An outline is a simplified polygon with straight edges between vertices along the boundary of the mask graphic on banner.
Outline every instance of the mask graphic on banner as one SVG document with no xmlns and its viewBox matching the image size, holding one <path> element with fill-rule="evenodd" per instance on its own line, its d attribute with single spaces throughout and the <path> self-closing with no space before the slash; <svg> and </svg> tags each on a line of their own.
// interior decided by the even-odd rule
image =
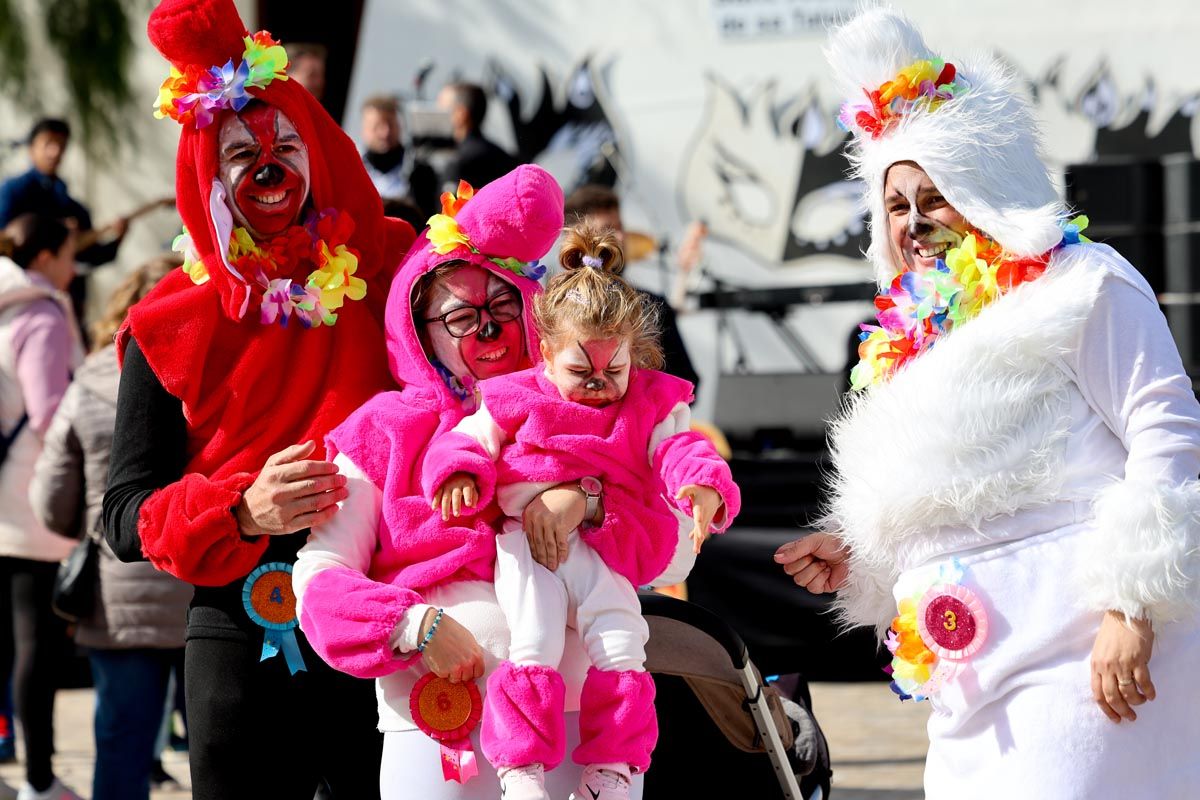
<svg viewBox="0 0 1200 800">
<path fill-rule="evenodd" d="M 227 115 L 221 125 L 218 142 L 219 152 L 219 178 L 226 192 L 236 224 L 248 230 L 253 238 L 259 241 L 275 236 L 299 222 L 308 199 L 310 183 L 309 155 L 307 146 L 288 117 L 273 106 L 257 102 L 249 105 L 239 113 Z"/>
<path fill-rule="evenodd" d="M 436 282 L 430 291 L 428 303 L 422 311 L 428 350 L 456 378 L 470 377 L 479 380 L 513 372 L 527 365 L 524 343 L 521 296 L 518 290 L 496 275 L 477 265 L 467 265 Z"/>
</svg>

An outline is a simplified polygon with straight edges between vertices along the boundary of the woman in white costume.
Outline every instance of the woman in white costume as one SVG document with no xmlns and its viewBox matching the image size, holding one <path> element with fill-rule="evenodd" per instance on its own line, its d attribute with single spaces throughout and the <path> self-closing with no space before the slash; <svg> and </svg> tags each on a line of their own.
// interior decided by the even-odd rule
<svg viewBox="0 0 1200 800">
<path fill-rule="evenodd" d="M 1010 73 L 993 61 L 940 61 L 908 20 L 890 11 L 865 12 L 833 33 L 826 52 L 847 102 L 840 117 L 855 138 L 851 156 L 856 175 L 866 182 L 872 241 L 868 252 L 880 284 L 879 326 L 865 326 L 852 397 L 830 429 L 836 469 L 825 530 L 784 546 L 775 556 L 797 583 L 817 592 L 838 590 L 837 608 L 848 625 L 874 625 L 892 652 L 893 690 L 903 698 L 932 701 L 925 785 L 928 798 L 1200 798 L 1200 626 L 1200 408 L 1153 293 L 1138 272 L 1114 250 L 1081 238 L 1082 218 L 1069 222 L 1037 153 L 1037 129 Z"/>
</svg>

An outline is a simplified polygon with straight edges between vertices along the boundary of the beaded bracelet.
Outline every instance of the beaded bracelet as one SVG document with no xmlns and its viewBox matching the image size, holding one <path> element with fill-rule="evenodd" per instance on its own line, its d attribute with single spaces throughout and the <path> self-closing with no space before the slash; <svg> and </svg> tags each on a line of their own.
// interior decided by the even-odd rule
<svg viewBox="0 0 1200 800">
<path fill-rule="evenodd" d="M 417 648 L 417 653 L 423 653 L 433 636 L 443 616 L 444 609 L 439 608 L 431 624 L 422 641 Z"/>
</svg>

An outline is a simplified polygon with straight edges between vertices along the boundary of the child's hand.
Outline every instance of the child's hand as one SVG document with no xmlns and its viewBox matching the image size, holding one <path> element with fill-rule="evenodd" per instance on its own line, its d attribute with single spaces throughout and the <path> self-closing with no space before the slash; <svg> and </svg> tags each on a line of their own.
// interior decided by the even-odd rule
<svg viewBox="0 0 1200 800">
<path fill-rule="evenodd" d="M 464 507 L 473 507 L 480 497 L 474 477 L 470 473 L 458 472 L 450 476 L 435 493 L 431 507 L 435 511 L 440 508 L 443 521 L 450 519 L 451 514 L 457 518 Z"/>
<path fill-rule="evenodd" d="M 694 524 L 690 537 L 693 543 L 693 552 L 698 555 L 702 545 L 710 535 L 710 530 L 714 519 L 723 506 L 723 501 L 719 493 L 710 487 L 690 484 L 681 488 L 674 499 L 680 500 L 686 497 L 691 498 Z"/>
</svg>

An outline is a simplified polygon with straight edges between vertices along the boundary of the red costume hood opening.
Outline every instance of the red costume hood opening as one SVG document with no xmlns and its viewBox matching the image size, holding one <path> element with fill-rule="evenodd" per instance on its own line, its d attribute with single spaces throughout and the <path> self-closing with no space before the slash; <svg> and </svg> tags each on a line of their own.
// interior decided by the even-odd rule
<svg viewBox="0 0 1200 800">
<path fill-rule="evenodd" d="M 122 351 L 131 332 L 166 391 L 181 399 L 190 437 L 188 470 L 216 477 L 241 471 L 256 472 L 270 454 L 308 438 L 316 439 L 320 458 L 324 435 L 375 393 L 393 387 L 386 363 L 382 318 L 387 290 L 394 269 L 414 237 L 410 225 L 383 217 L 381 200 L 366 173 L 354 144 L 309 93 L 294 81 L 277 78 L 264 88 L 249 89 L 247 93 L 287 114 L 306 144 L 309 153 L 311 207 L 316 210 L 333 209 L 351 218 L 355 226 L 347 244 L 360 255 L 355 276 L 367 281 L 366 297 L 339 308 L 337 324 L 306 329 L 300 325 L 263 324 L 242 280 L 226 268 L 222 256 L 229 243 L 218 237 L 209 207 L 218 170 L 220 116 L 206 127 L 184 124 L 178 147 L 176 185 L 178 209 L 210 280 L 196 286 L 183 270 L 176 270 L 130 312 L 129 321 L 117 339 Z M 218 67 L 242 61 L 246 31 L 231 0 L 164 0 L 149 17 L 148 34 L 155 46 L 177 69 Z M 313 266 L 304 265 L 292 277 L 302 283 Z"/>
</svg>

